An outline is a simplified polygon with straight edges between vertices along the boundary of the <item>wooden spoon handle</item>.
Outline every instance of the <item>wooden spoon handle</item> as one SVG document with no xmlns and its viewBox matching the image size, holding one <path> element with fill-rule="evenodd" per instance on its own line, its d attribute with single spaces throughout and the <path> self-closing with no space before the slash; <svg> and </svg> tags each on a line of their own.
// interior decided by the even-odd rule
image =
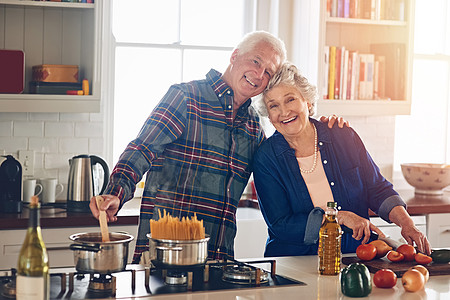
<svg viewBox="0 0 450 300">
<path fill-rule="evenodd" d="M 102 238 L 102 242 L 108 242 L 110 241 L 109 236 L 107 221 L 106 212 L 102 210 L 99 209 L 99 219 L 100 227 Z M 100 206 L 104 201 L 104 199 L 100 196 L 96 196 L 97 207 L 99 208 Z"/>
</svg>

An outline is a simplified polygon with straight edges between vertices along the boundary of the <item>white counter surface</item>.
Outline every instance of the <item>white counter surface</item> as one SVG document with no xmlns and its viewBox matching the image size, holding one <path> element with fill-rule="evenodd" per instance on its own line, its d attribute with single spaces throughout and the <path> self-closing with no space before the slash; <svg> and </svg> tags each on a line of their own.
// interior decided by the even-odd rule
<svg viewBox="0 0 450 300">
<path fill-rule="evenodd" d="M 249 299 L 256 300 L 262 299 L 267 300 L 308 299 L 320 299 L 324 300 L 333 299 L 359 299 L 344 296 L 340 290 L 339 276 L 322 276 L 317 274 L 317 256 L 304 256 L 300 257 L 289 257 L 277 258 L 277 273 L 303 282 L 307 284 L 306 286 L 285 286 L 265 288 L 256 288 L 245 290 L 232 290 L 212 292 L 196 292 L 181 294 L 173 294 L 148 297 L 147 299 L 181 299 L 204 300 L 245 300 Z M 381 299 L 385 300 L 389 299 L 414 300 L 435 300 L 450 299 L 450 275 L 446 276 L 431 276 L 424 289 L 414 293 L 407 292 L 403 289 L 400 277 L 397 281 L 397 285 L 393 288 L 389 289 L 381 289 L 373 286 L 372 292 L 366 299 Z"/>
</svg>

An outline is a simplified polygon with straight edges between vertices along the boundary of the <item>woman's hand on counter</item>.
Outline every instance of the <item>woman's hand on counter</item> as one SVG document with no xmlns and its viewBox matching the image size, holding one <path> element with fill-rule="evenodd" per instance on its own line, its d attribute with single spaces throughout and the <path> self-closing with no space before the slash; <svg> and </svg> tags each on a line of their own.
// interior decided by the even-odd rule
<svg viewBox="0 0 450 300">
<path fill-rule="evenodd" d="M 99 217 L 99 210 L 103 210 L 106 211 L 108 222 L 113 222 L 117 221 L 117 217 L 116 215 L 120 205 L 120 201 L 118 197 L 113 195 L 101 195 L 101 196 L 104 200 L 103 205 L 102 203 L 101 207 L 97 207 L 97 205 L 96 196 L 95 196 L 91 198 L 89 207 L 94 217 L 98 219 Z"/>
</svg>

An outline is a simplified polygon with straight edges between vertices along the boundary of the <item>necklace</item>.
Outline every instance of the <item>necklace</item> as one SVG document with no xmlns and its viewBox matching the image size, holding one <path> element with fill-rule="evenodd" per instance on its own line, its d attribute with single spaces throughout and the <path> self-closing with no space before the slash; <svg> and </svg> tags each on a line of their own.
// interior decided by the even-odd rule
<svg viewBox="0 0 450 300">
<path fill-rule="evenodd" d="M 318 150 L 317 143 L 317 132 L 316 128 L 314 124 L 312 124 L 314 129 L 314 153 L 313 164 L 311 168 L 312 169 L 306 170 L 303 169 L 299 166 L 301 172 L 304 173 L 310 173 L 314 172 L 315 169 L 317 165 Z"/>
</svg>

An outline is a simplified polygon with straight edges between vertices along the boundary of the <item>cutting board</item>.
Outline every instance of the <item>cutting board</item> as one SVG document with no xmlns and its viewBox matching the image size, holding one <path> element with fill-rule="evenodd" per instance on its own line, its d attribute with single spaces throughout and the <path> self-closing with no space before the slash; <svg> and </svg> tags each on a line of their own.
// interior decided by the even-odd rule
<svg viewBox="0 0 450 300">
<path fill-rule="evenodd" d="M 396 273 L 396 275 L 400 277 L 411 267 L 418 264 L 414 261 L 408 262 L 391 262 L 385 257 L 380 259 L 376 259 L 369 261 L 363 261 L 355 256 L 351 256 L 342 258 L 342 263 L 346 265 L 357 262 L 362 263 L 367 266 L 367 267 L 372 274 L 381 269 L 390 269 Z M 424 266 L 428 269 L 430 276 L 437 275 L 450 275 L 450 264 L 439 264 L 431 263 Z"/>
</svg>

